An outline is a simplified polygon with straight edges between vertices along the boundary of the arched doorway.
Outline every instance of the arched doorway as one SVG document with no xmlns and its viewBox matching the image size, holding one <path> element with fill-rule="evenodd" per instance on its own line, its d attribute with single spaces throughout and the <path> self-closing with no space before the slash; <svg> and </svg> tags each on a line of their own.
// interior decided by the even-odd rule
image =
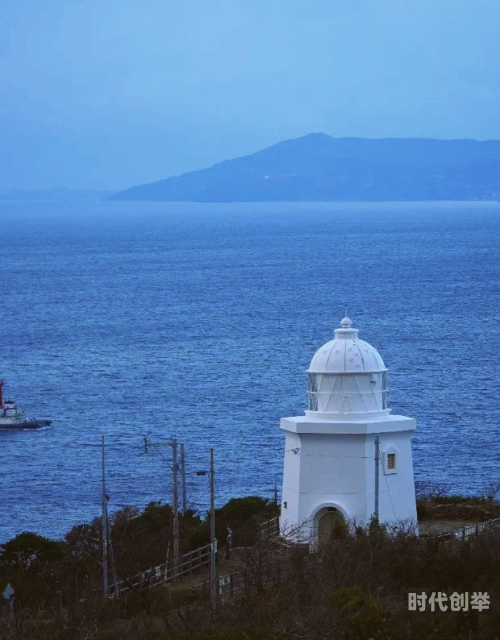
<svg viewBox="0 0 500 640">
<path fill-rule="evenodd" d="M 318 542 L 321 543 L 327 542 L 331 537 L 335 529 L 344 528 L 345 526 L 345 521 L 341 513 L 336 508 L 331 508 L 321 515 L 318 524 Z"/>
</svg>

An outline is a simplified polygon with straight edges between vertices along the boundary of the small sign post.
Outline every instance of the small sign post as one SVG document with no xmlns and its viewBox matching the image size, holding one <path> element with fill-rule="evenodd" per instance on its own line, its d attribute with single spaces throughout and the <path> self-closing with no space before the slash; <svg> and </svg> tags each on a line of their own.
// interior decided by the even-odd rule
<svg viewBox="0 0 500 640">
<path fill-rule="evenodd" d="M 11 614 L 11 616 L 14 612 L 15 591 L 13 587 L 12 587 L 9 582 L 6 587 L 2 593 L 3 598 L 7 601 L 8 607 Z"/>
</svg>

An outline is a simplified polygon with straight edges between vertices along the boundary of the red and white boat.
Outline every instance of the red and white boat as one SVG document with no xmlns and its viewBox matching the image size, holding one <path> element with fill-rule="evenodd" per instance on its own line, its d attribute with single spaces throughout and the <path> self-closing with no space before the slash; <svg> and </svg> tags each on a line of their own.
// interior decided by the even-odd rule
<svg viewBox="0 0 500 640">
<path fill-rule="evenodd" d="M 26 417 L 23 411 L 19 410 L 14 402 L 10 400 L 3 400 L 3 389 L 4 381 L 0 379 L 0 430 L 22 430 L 27 429 L 31 430 L 36 429 L 40 429 L 51 425 L 53 421 L 35 419 Z"/>
</svg>

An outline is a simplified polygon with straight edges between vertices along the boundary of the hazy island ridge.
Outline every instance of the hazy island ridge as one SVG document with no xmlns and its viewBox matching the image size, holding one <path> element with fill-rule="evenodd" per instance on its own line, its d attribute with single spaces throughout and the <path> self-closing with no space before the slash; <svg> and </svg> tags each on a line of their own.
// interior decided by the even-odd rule
<svg viewBox="0 0 500 640">
<path fill-rule="evenodd" d="M 0 201 L 11 202 L 90 202 L 102 200 L 113 194 L 112 190 L 69 189 L 65 188 L 53 188 L 51 189 L 0 189 Z"/>
<path fill-rule="evenodd" d="M 407 201 L 430 200 L 500 200 L 500 141 L 418 139 L 395 139 L 335 138 L 322 133 L 313 133 L 302 137 L 281 142 L 252 154 L 218 163 L 209 168 L 193 171 L 148 184 L 133 187 L 109 196 L 110 200 L 133 201 L 236 202 L 309 201 Z"/>
</svg>

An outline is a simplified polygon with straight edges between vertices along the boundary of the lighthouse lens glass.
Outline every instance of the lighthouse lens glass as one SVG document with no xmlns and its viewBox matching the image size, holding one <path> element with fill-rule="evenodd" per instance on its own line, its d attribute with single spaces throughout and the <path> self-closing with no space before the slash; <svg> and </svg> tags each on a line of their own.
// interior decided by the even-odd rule
<svg viewBox="0 0 500 640">
<path fill-rule="evenodd" d="M 318 388 L 318 382 L 315 374 L 310 373 L 308 376 L 308 387 L 307 391 L 308 405 L 308 410 L 314 411 L 318 411 L 318 400 L 317 396 Z"/>
</svg>

